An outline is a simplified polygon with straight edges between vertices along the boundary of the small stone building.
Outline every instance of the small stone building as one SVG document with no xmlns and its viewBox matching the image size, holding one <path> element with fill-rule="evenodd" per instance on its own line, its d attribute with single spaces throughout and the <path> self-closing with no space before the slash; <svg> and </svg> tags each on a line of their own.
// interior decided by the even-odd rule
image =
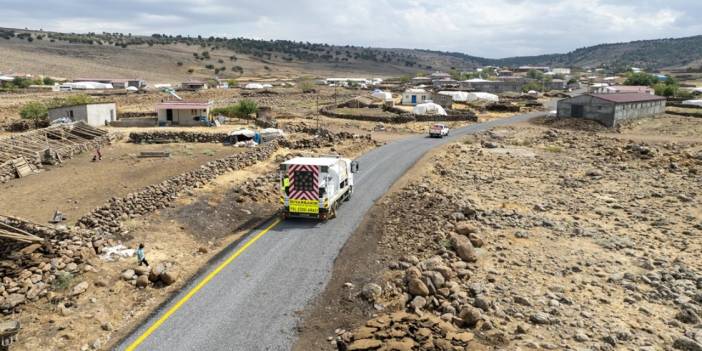
<svg viewBox="0 0 702 351">
<path fill-rule="evenodd" d="M 625 120 L 655 115 L 665 112 L 666 98 L 654 95 L 642 93 L 611 93 L 607 94 L 586 94 L 564 99 L 559 101 L 557 107 L 557 114 L 559 118 L 565 118 L 569 117 L 578 118 L 582 118 L 594 120 L 608 127 L 613 127 Z"/>
<path fill-rule="evenodd" d="M 406 105 L 415 105 L 426 102 L 431 100 L 431 93 L 430 93 L 423 89 L 418 89 L 414 88 L 412 89 L 407 89 L 402 95 L 402 99 L 401 104 Z"/>
<path fill-rule="evenodd" d="M 117 119 L 117 111 L 115 103 L 96 103 L 92 104 L 66 106 L 48 109 L 48 119 L 52 122 L 58 119 L 64 118 L 74 122 L 82 121 L 93 127 L 105 126 Z"/>
<path fill-rule="evenodd" d="M 157 111 L 159 125 L 168 125 L 191 126 L 201 125 L 203 120 L 208 119 L 211 106 L 211 102 L 193 101 L 171 101 L 167 102 L 163 102 L 156 105 L 156 113 Z"/>
</svg>

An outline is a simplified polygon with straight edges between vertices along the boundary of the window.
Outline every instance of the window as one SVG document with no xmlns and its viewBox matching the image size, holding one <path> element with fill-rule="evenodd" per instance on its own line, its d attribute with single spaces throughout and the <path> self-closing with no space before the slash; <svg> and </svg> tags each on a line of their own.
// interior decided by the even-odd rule
<svg viewBox="0 0 702 351">
<path fill-rule="evenodd" d="M 73 118 L 74 116 L 74 111 L 72 110 L 70 110 L 69 113 L 70 118 Z"/>
</svg>

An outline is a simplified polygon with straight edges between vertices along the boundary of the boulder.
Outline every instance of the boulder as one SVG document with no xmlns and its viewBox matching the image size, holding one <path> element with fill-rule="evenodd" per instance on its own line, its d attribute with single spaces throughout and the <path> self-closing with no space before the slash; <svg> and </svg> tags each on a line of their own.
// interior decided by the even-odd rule
<svg viewBox="0 0 702 351">
<path fill-rule="evenodd" d="M 453 235 L 451 238 L 452 243 L 456 253 L 463 261 L 470 262 L 477 262 L 477 255 L 470 241 L 466 237 L 457 235 Z"/>
<path fill-rule="evenodd" d="M 479 232 L 478 231 L 478 230 L 475 226 L 468 222 L 461 222 L 456 225 L 455 230 L 457 233 L 463 235 L 467 236 L 470 234 Z"/>
<path fill-rule="evenodd" d="M 462 322 L 464 326 L 469 327 L 474 327 L 477 323 L 477 322 L 481 320 L 482 316 L 481 310 L 472 306 L 463 306 L 460 311 L 458 317 Z"/>
<path fill-rule="evenodd" d="M 474 233 L 470 233 L 469 236 L 468 235 L 469 240 L 474 247 L 479 248 L 484 246 L 484 242 L 483 239 L 476 234 Z"/>
<path fill-rule="evenodd" d="M 369 283 L 364 285 L 362 289 L 361 294 L 365 299 L 372 302 L 379 298 L 382 293 L 382 288 L 377 284 L 373 283 Z"/>
<path fill-rule="evenodd" d="M 149 282 L 148 276 L 146 275 L 139 275 L 136 281 L 136 286 L 140 288 L 144 288 L 144 287 L 148 286 Z"/>
<path fill-rule="evenodd" d="M 89 283 L 86 281 L 84 281 L 74 286 L 71 292 L 71 296 L 76 296 L 81 294 L 87 291 L 89 287 Z"/>
<path fill-rule="evenodd" d="M 161 274 L 166 271 L 166 266 L 160 263 L 155 266 L 154 267 L 150 272 L 149 275 L 149 279 L 151 282 L 155 282 L 159 281 L 160 277 Z"/>
<path fill-rule="evenodd" d="M 134 270 L 130 269 L 127 269 L 121 273 L 121 278 L 124 280 L 130 280 L 134 278 L 135 274 L 136 274 Z"/>
<path fill-rule="evenodd" d="M 166 286 L 171 285 L 177 281 L 178 277 L 179 276 L 177 271 L 173 270 L 169 270 L 160 274 L 159 278 Z"/>
<path fill-rule="evenodd" d="M 423 282 L 418 278 L 412 278 L 408 280 L 408 291 L 411 295 L 416 296 L 421 296 L 425 297 L 429 295 L 430 292 L 428 288 L 424 282 Z"/>
</svg>

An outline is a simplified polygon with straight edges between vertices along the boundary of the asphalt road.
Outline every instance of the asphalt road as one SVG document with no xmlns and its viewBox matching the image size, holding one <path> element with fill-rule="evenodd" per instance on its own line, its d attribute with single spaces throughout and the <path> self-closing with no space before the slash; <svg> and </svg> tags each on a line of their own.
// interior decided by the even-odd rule
<svg viewBox="0 0 702 351">
<path fill-rule="evenodd" d="M 482 131 L 498 126 L 524 121 L 545 113 L 533 113 L 473 125 L 451 131 L 450 138 L 432 139 L 422 136 L 415 136 L 393 142 L 373 150 L 359 158 L 360 172 L 356 174 L 354 194 L 351 200 L 340 207 L 337 218 L 324 223 L 296 220 L 283 221 L 252 244 L 168 318 L 135 349 L 152 351 L 163 350 L 290 350 L 295 341 L 297 321 L 306 305 L 323 290 L 330 277 L 334 260 L 347 240 L 361 222 L 365 214 L 385 191 L 429 150 L 465 135 Z M 119 351 L 126 349 L 167 311 L 222 262 L 214 262 L 209 270 L 195 279 L 172 300 L 118 346 Z M 223 255 L 222 261 L 246 243 L 246 239 Z M 247 240 L 255 237 L 266 225 L 251 232 Z"/>
</svg>

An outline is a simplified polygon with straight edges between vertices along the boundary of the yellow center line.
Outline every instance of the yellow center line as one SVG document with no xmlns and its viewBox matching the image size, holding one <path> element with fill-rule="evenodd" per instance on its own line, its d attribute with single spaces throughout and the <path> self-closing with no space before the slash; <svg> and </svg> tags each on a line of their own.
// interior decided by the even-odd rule
<svg viewBox="0 0 702 351">
<path fill-rule="evenodd" d="M 179 309 L 201 289 L 206 285 L 227 266 L 235 259 L 242 254 L 245 250 L 273 228 L 280 223 L 281 219 L 276 219 L 273 223 L 259 233 L 247 242 L 223 262 L 213 271 L 210 273 L 173 306 L 130 345 L 124 350 L 129 351 L 133 351 L 149 337 L 153 333 L 173 314 Z"/>
</svg>

